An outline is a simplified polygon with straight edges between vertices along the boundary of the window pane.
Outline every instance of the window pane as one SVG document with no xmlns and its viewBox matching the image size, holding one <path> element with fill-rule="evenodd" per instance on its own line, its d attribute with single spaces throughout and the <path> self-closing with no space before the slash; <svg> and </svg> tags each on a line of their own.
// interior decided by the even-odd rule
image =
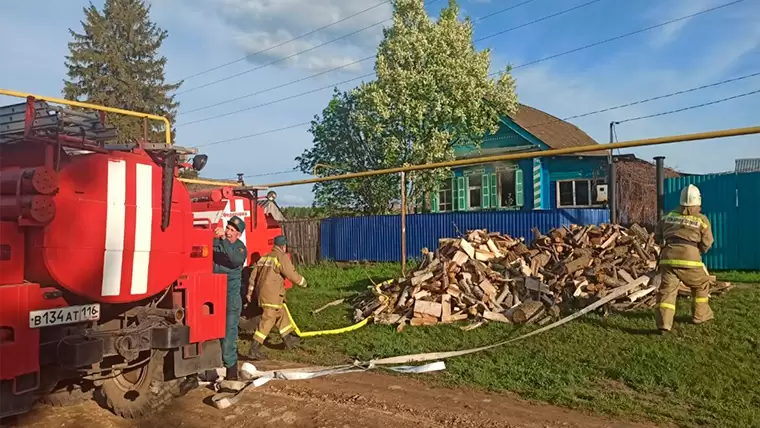
<svg viewBox="0 0 760 428">
<path fill-rule="evenodd" d="M 566 182 L 560 182 L 559 185 L 558 206 L 574 206 L 573 189 L 573 182 L 568 181 Z"/>
<path fill-rule="evenodd" d="M 469 176 L 469 208 L 477 208 L 481 206 L 481 197 L 482 191 L 481 187 L 482 181 L 482 176 L 479 175 Z"/>
<path fill-rule="evenodd" d="M 515 206 L 516 201 L 515 192 L 515 173 L 514 169 L 509 171 L 504 171 L 499 174 L 500 178 L 500 200 L 501 198 L 500 207 L 510 207 Z"/>
<path fill-rule="evenodd" d="M 576 205 L 581 206 L 586 206 L 590 205 L 589 182 L 584 180 L 582 181 L 575 181 L 575 199 Z"/>
<path fill-rule="evenodd" d="M 448 189 L 439 191 L 438 196 L 439 203 L 438 210 L 441 211 L 450 211 L 452 208 L 452 196 L 451 192 L 450 185 Z"/>
</svg>

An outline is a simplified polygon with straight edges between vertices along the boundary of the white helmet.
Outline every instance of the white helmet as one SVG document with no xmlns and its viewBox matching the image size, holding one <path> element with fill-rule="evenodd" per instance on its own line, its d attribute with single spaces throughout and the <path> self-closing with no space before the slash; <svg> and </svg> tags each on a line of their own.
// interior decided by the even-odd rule
<svg viewBox="0 0 760 428">
<path fill-rule="evenodd" d="M 701 195 L 700 190 L 695 186 L 691 184 L 683 188 L 680 194 L 680 205 L 688 207 L 691 206 L 701 206 Z"/>
</svg>

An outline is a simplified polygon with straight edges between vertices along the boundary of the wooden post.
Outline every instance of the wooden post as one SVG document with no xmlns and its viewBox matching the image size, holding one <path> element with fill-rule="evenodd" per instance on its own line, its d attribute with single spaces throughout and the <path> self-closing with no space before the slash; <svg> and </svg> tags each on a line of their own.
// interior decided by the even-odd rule
<svg viewBox="0 0 760 428">
<path fill-rule="evenodd" d="M 401 192 L 400 196 L 401 210 L 401 265 L 402 276 L 406 274 L 406 179 L 405 172 L 403 171 L 400 173 L 401 177 Z"/>
</svg>

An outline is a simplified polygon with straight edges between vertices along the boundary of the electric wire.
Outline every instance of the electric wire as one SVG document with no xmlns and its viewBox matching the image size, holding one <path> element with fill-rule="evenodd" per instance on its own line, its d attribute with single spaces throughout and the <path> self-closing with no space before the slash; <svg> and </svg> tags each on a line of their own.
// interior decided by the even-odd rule
<svg viewBox="0 0 760 428">
<path fill-rule="evenodd" d="M 375 54 L 367 57 L 345 64 L 322 71 L 311 75 L 245 95 L 203 106 L 190 110 L 182 112 L 182 114 L 188 114 L 230 103 L 285 87 L 324 75 L 325 74 L 365 62 L 375 58 Z M 552 17 L 560 15 L 579 8 L 584 7 L 602 0 L 593 0 L 593 1 L 565 10 L 559 12 L 522 25 L 517 27 L 501 31 L 498 35 L 539 22 Z M 520 3 L 488 14 L 475 19 L 473 23 L 489 18 L 534 1 L 536 0 L 527 0 Z M 341 82 L 335 83 L 322 88 L 297 95 L 300 96 L 323 90 L 330 87 L 373 76 L 374 72 Z M 473 42 L 477 42 L 489 38 L 494 37 L 494 35 L 490 35 L 482 39 L 478 39 Z"/>
<path fill-rule="evenodd" d="M 346 21 L 359 15 L 374 9 L 385 4 L 390 3 L 390 0 L 386 0 L 370 7 L 338 20 L 298 36 L 261 50 L 244 56 L 232 61 L 204 70 L 178 80 L 179 81 L 184 81 L 228 66 L 253 57 L 279 47 L 311 35 L 335 25 Z"/>
<path fill-rule="evenodd" d="M 704 103 L 659 113 L 636 117 L 617 121 L 619 124 L 640 120 L 673 114 L 694 109 L 713 105 L 732 100 L 760 93 L 760 89 L 748 92 L 747 92 L 724 98 Z"/>
<path fill-rule="evenodd" d="M 668 25 L 706 13 L 743 2 L 744 0 L 735 0 L 735 1 L 694 13 L 678 18 L 631 32 L 589 44 L 512 67 L 512 70 L 514 70 L 533 65 L 556 58 L 618 40 Z M 194 124 L 217 119 L 275 104 L 281 102 L 290 100 L 365 78 L 373 76 L 374 72 L 350 79 L 328 85 L 308 91 L 277 99 L 256 105 L 208 117 L 186 122 L 179 123 L 177 126 Z M 520 26 L 501 31 L 500 34 L 537 22 L 544 19 L 545 17 Z M 261 93 L 287 86 L 296 82 L 292 82 L 270 88 L 258 92 Z M 502 71 L 497 71 L 489 74 L 489 78 L 499 75 Z M 593 0 L 580 6 L 587 6 L 600 0 Z M 218 106 L 227 102 L 221 102 L 208 107 Z M 359 62 L 374 58 L 374 56 L 357 61 Z M 242 96 L 231 101 L 235 101 L 247 97 L 247 96 Z M 298 79 L 299 82 L 309 78 Z M 560 12 L 560 13 L 569 11 L 570 9 Z M 479 38 L 473 42 L 481 41 Z M 248 96 L 256 95 L 257 94 L 249 94 Z"/>
<path fill-rule="evenodd" d="M 295 53 L 269 62 L 213 81 L 182 91 L 176 92 L 175 95 L 179 95 L 187 93 L 223 82 L 249 73 L 284 61 L 333 43 L 342 40 L 366 30 L 380 25 L 392 19 L 393 18 L 388 19 L 371 24 L 362 28 L 335 38 Z M 430 0 L 427 4 L 428 6 L 441 0 Z"/>
<path fill-rule="evenodd" d="M 177 126 L 194 124 L 229 116 L 235 114 L 260 108 L 325 90 L 341 85 L 362 79 L 371 77 L 376 74 L 372 72 L 360 76 L 334 83 L 325 86 L 267 102 L 221 114 L 177 124 Z M 189 111 L 183 112 L 186 114 L 226 104 L 250 97 L 286 87 L 315 77 L 369 60 L 374 59 L 376 55 L 372 55 L 359 60 L 293 81 L 267 88 L 256 92 L 231 99 L 204 106 Z M 603 0 L 592 0 L 585 3 L 514 27 L 500 31 L 496 35 L 502 35 L 512 31 L 532 25 L 550 18 L 558 16 L 596 3 Z M 494 37 L 494 34 L 473 40 L 474 43 Z M 495 12 L 478 19 L 481 20 L 495 15 Z M 498 72 L 489 74 L 489 78 L 499 73 Z"/>
<path fill-rule="evenodd" d="M 542 126 L 559 121 L 564 121 L 573 118 L 584 117 L 630 106 L 667 98 L 701 89 L 709 88 L 722 84 L 760 75 L 760 72 L 747 75 L 693 88 L 686 90 L 679 91 L 668 94 L 652 97 L 646 99 L 590 112 L 579 115 L 571 116 L 565 119 L 561 119 L 551 122 L 546 122 L 528 127 L 526 128 L 534 128 L 538 126 Z M 709 106 L 760 93 L 760 89 L 751 91 L 716 100 L 658 113 L 630 118 L 614 122 L 617 124 L 664 116 L 681 112 Z M 294 170 L 266 173 L 248 176 L 247 177 L 270 175 L 278 175 L 298 171 Z M 220 144 L 226 141 L 222 140 L 211 144 Z M 617 139 L 616 131 L 615 133 L 615 139 Z"/>
</svg>

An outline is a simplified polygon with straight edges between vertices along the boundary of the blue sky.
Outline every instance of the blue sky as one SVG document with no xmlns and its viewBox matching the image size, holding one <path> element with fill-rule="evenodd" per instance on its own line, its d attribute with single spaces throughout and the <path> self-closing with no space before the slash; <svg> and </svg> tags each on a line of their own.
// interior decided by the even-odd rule
<svg viewBox="0 0 760 428">
<path fill-rule="evenodd" d="M 760 71 L 760 0 L 745 0 L 737 4 L 670 25 L 514 70 L 519 101 L 563 118 L 720 81 Z M 382 24 L 270 66 L 260 66 L 390 18 L 390 4 L 384 4 L 337 25 L 253 57 L 186 80 L 179 94 L 178 145 L 195 146 L 307 122 L 320 112 L 332 95 L 329 89 L 221 118 L 192 124 L 182 124 L 303 93 L 372 72 L 372 60 L 278 89 L 212 108 L 193 110 L 302 78 L 373 55 L 381 36 Z M 153 20 L 170 33 L 161 52 L 168 58 L 167 75 L 169 82 L 185 78 L 292 38 L 382 2 L 375 0 L 149 0 Z M 509 63 L 519 65 L 727 3 L 731 0 L 602 0 L 571 12 L 479 42 L 478 49 L 491 48 L 494 71 Z M 60 97 L 70 28 L 81 32 L 83 0 L 5 3 L 0 19 L 0 59 L 0 87 Z M 202 148 L 211 157 L 203 174 L 215 178 L 233 178 L 239 172 L 254 176 L 293 169 L 295 157 L 312 144 L 306 125 L 296 128 Z M 760 93 L 708 107 L 617 125 L 618 139 L 625 140 L 755 125 L 760 124 Z M 686 172 L 705 173 L 732 170 L 735 158 L 760 156 L 760 135 L 636 149 L 630 152 L 647 159 L 663 154 L 667 165 Z M 760 76 L 699 91 L 570 121 L 601 143 L 608 141 L 609 122 L 678 109 L 760 89 Z M 590 0 L 536 0 L 476 23 L 476 39 L 588 2 Z M 525 0 L 459 0 L 464 14 L 477 18 Z M 282 205 L 306 205 L 312 201 L 310 185 L 277 189 Z M 247 182 L 257 184 L 306 177 L 299 173 L 248 177 Z M 257 67 L 262 68 L 197 90 L 190 89 Z M 440 0 L 427 8 L 435 17 L 448 0 Z M 358 80 L 338 87 L 345 90 L 357 84 Z M 100 8 L 103 0 L 93 1 Z"/>
</svg>

